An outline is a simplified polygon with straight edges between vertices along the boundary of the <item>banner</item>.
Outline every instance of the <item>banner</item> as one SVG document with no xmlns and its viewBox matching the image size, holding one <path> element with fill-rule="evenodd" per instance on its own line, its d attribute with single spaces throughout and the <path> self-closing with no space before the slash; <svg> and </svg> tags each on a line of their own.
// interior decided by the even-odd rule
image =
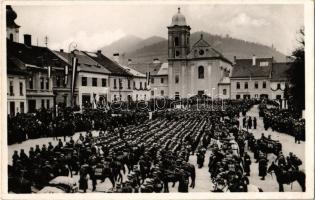
<svg viewBox="0 0 315 200">
<path fill-rule="evenodd" d="M 67 64 L 64 68 L 64 75 L 65 73 L 64 81 L 64 85 L 67 85 L 68 81 L 69 67 Z"/>
<path fill-rule="evenodd" d="M 51 76 L 51 66 L 48 66 L 47 71 L 48 69 L 48 77 L 50 80 Z"/>
<path fill-rule="evenodd" d="M 78 59 L 74 56 L 72 59 L 72 75 L 71 90 L 71 94 L 73 98 L 74 93 L 76 78 L 77 67 L 77 63 Z"/>
</svg>

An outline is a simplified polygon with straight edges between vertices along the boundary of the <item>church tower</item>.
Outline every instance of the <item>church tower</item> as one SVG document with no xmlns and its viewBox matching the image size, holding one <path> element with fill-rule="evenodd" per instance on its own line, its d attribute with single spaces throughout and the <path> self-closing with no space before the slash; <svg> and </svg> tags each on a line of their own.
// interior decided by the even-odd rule
<svg viewBox="0 0 315 200">
<path fill-rule="evenodd" d="M 180 8 L 178 8 L 178 13 L 175 14 L 172 18 L 172 22 L 170 26 L 168 28 L 168 59 L 186 59 L 186 58 L 190 51 L 190 41 L 189 43 L 190 37 L 190 26 L 187 25 L 186 22 L 185 16 L 180 13 Z"/>
<path fill-rule="evenodd" d="M 16 13 L 9 4 L 8 6 L 7 4 L 6 9 L 6 27 L 7 37 L 10 41 L 19 42 L 19 30 L 20 26 L 15 23 L 15 19 L 17 18 L 17 14 Z"/>
</svg>

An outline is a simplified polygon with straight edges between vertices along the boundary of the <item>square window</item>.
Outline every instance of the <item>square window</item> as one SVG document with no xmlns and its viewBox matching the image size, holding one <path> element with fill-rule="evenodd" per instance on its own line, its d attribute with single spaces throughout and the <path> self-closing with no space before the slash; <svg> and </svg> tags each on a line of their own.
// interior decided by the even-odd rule
<svg viewBox="0 0 315 200">
<path fill-rule="evenodd" d="M 107 87 L 107 79 L 106 78 L 102 78 L 102 87 Z"/>
<path fill-rule="evenodd" d="M 240 82 L 237 82 L 236 85 L 236 89 L 240 89 Z"/>
<path fill-rule="evenodd" d="M 161 79 L 161 84 L 165 83 L 164 82 L 164 79 L 162 77 Z"/>
<path fill-rule="evenodd" d="M 247 89 L 248 89 L 248 82 L 245 82 L 244 84 L 244 88 Z"/>
<path fill-rule="evenodd" d="M 264 80 L 263 85 L 264 90 L 266 87 L 266 82 Z"/>
<path fill-rule="evenodd" d="M 83 86 L 87 86 L 87 77 L 81 77 L 81 85 Z"/>
<path fill-rule="evenodd" d="M 161 96 L 164 96 L 164 90 L 161 90 Z"/>
<path fill-rule="evenodd" d="M 92 85 L 93 87 L 97 87 L 97 78 L 92 78 Z"/>
<path fill-rule="evenodd" d="M 258 89 L 259 87 L 257 80 L 255 83 L 255 89 Z"/>
</svg>

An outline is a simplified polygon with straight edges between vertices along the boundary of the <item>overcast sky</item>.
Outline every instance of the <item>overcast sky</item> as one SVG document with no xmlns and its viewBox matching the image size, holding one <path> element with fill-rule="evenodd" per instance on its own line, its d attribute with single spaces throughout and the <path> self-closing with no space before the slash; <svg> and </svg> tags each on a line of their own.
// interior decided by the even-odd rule
<svg viewBox="0 0 315 200">
<path fill-rule="evenodd" d="M 228 34 L 233 37 L 256 42 L 271 46 L 272 44 L 280 51 L 288 55 L 297 44 L 296 40 L 297 32 L 304 24 L 304 10 L 302 5 L 181 5 L 175 4 L 173 5 L 106 5 L 88 6 L 84 5 L 50 6 L 12 6 L 18 15 L 16 22 L 20 27 L 20 41 L 23 42 L 23 34 L 28 33 L 32 35 L 33 44 L 39 43 L 40 47 L 44 45 L 44 37 L 48 35 L 48 47 L 55 49 L 68 49 L 69 44 L 74 40 L 78 45 L 79 49 L 90 50 L 95 50 L 109 44 L 114 41 L 127 35 L 134 35 L 142 38 L 146 38 L 155 35 L 167 38 L 167 28 L 171 23 L 172 16 L 177 12 L 177 7 L 181 6 L 181 13 L 185 15 L 187 23 L 191 26 L 191 33 L 198 31 L 203 31 L 211 33 L 224 35 Z"/>
</svg>

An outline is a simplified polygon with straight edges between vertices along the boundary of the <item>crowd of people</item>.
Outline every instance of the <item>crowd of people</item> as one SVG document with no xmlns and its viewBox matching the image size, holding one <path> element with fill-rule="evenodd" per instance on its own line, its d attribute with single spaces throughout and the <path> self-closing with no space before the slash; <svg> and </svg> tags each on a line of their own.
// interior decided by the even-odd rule
<svg viewBox="0 0 315 200">
<path fill-rule="evenodd" d="M 251 108 L 257 101 L 226 101 L 225 109 L 207 110 L 206 108 L 176 109 L 161 110 L 153 113 L 150 120 L 147 113 L 134 111 L 115 113 L 92 110 L 84 113 L 64 112 L 57 117 L 66 123 L 73 123 L 71 134 L 67 131 L 68 138 L 58 139 L 58 143 L 54 145 L 50 142 L 41 146 L 36 144 L 28 149 L 21 149 L 20 152 L 15 151 L 12 157 L 12 165 L 9 165 L 9 191 L 17 193 L 29 193 L 40 190 L 48 186 L 50 181 L 56 177 L 63 176 L 77 176 L 79 188 L 81 192 L 97 191 L 97 185 L 109 179 L 112 187 L 104 192 L 133 193 L 169 192 L 169 183 L 178 183 L 177 192 L 188 192 L 195 187 L 196 173 L 195 164 L 201 169 L 204 165 L 205 159 L 209 160 L 208 167 L 213 186 L 210 190 L 217 192 L 248 192 L 250 184 L 248 178 L 251 174 L 251 158 L 245 150 L 245 142 L 249 137 L 247 132 L 241 129 L 239 120 L 240 114 L 246 115 L 247 110 Z M 259 175 L 263 180 L 267 173 L 268 158 L 266 153 L 258 146 L 255 152 L 259 153 L 257 160 L 259 164 Z M 244 124 L 251 130 L 250 121 L 255 129 L 255 119 L 247 117 Z M 44 125 L 46 120 L 41 120 L 42 112 L 32 116 Z M 191 163 L 189 157 L 196 154 L 198 163 Z M 71 135 L 78 130 L 82 131 L 78 138 L 73 138 Z M 206 149 L 210 149 L 211 153 L 210 158 L 205 158 Z M 288 168 L 289 159 L 285 162 L 286 171 L 294 168 Z M 60 134 L 58 129 L 52 129 L 56 132 L 51 135 Z M 280 155 L 277 163 L 282 164 Z M 222 108 L 222 104 L 217 104 L 217 108 Z M 92 134 L 92 130 L 97 130 L 97 134 Z M 58 124 L 61 122 L 55 119 L 54 123 Z M 24 133 L 28 139 L 30 133 Z M 290 162 L 295 169 L 297 165 Z M 17 118 L 13 118 L 17 124 Z M 88 184 L 93 183 L 91 188 Z"/>
<path fill-rule="evenodd" d="M 273 131 L 277 131 L 289 134 L 290 135 L 295 137 L 295 143 L 300 143 L 301 139 L 303 142 L 305 139 L 305 120 L 300 118 L 300 114 L 290 111 L 272 107 L 268 109 L 266 104 L 260 104 L 259 107 L 259 113 L 260 117 L 263 117 L 264 127 L 266 131 L 268 128 L 272 128 Z"/>
</svg>

